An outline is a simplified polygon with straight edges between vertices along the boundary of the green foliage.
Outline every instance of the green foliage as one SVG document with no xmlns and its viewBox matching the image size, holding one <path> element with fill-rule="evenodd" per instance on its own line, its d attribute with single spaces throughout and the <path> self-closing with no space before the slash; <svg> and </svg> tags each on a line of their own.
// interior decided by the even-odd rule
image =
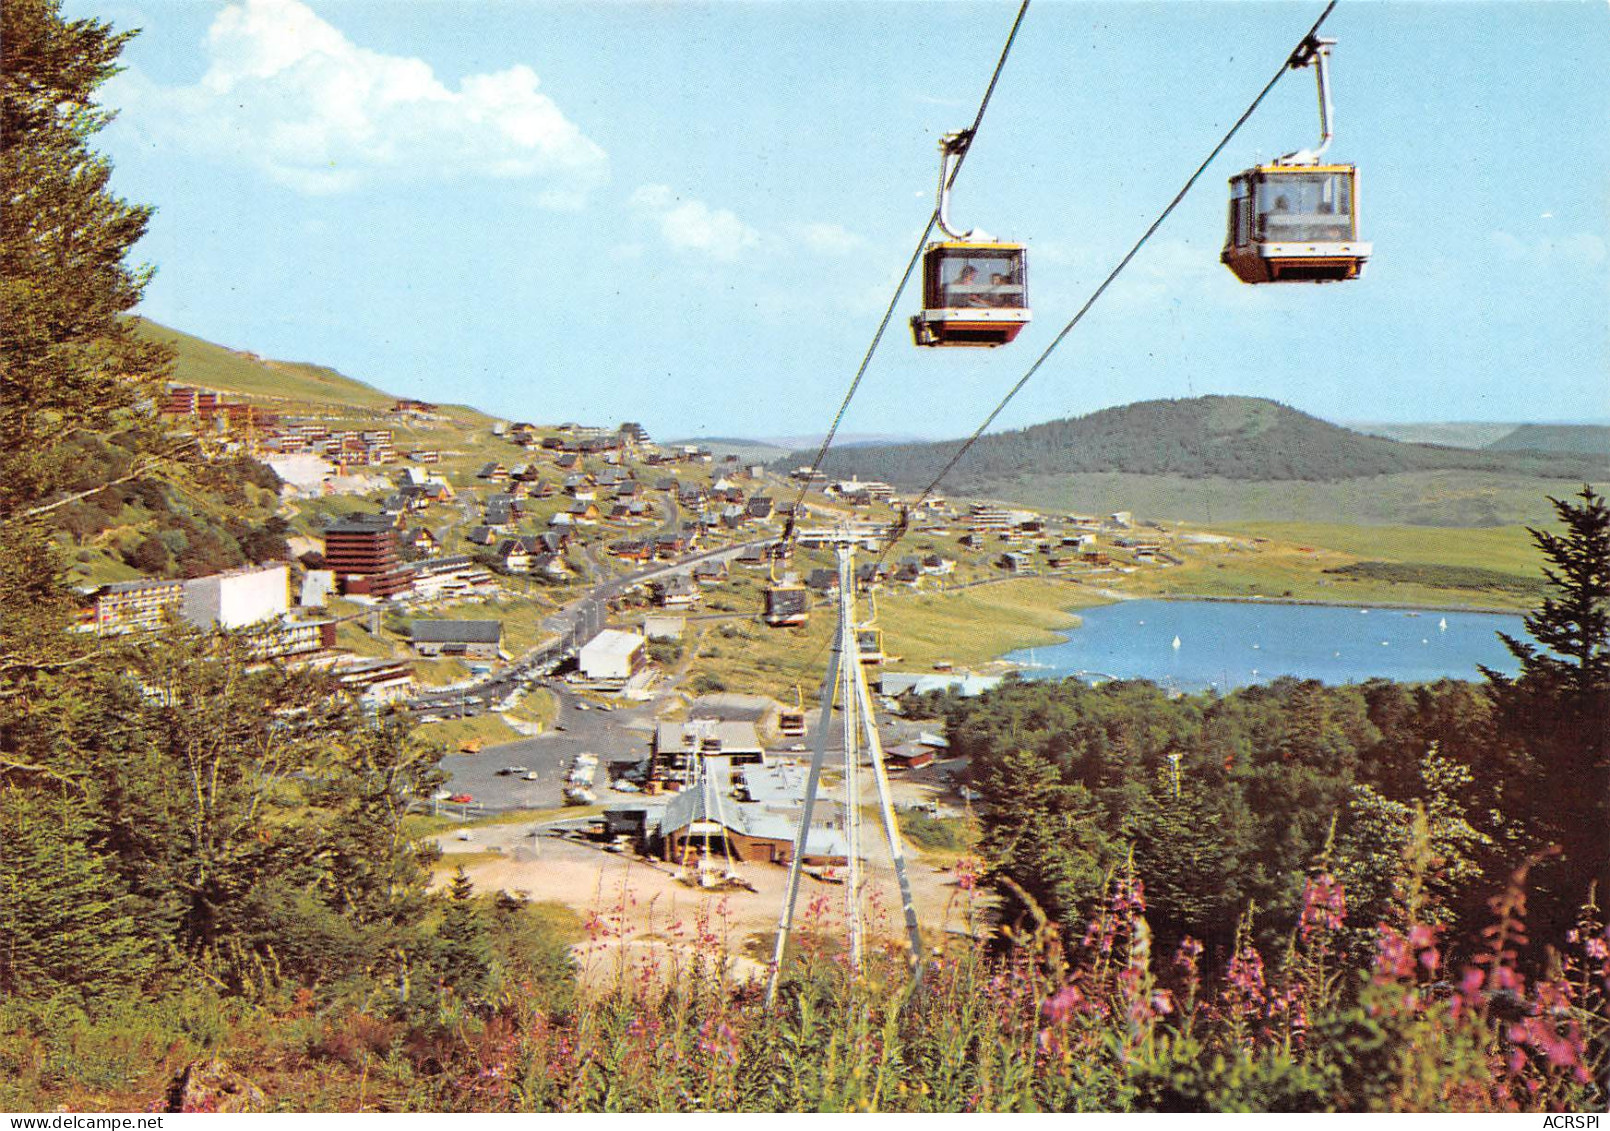
<svg viewBox="0 0 1610 1131">
<path fill-rule="evenodd" d="M 138 989 L 160 959 L 160 941 L 138 931 L 128 896 L 87 841 L 93 826 L 79 797 L 28 796 L 18 789 L 0 786 L 0 830 L 4 830 L 4 847 L 0 851 L 0 992 L 9 995 L 46 996 L 71 988 L 94 999 Z"/>
<path fill-rule="evenodd" d="M 991 875 L 1009 881 L 1004 898 L 1003 921 L 1011 923 L 1041 912 L 1053 922 L 1073 927 L 1100 892 L 1113 857 L 1112 847 L 1100 829 L 1099 812 L 1087 788 L 1061 784 L 1054 769 L 1025 750 L 1006 750 L 993 760 L 989 772 L 978 781 L 988 812 L 1007 819 L 986 819 L 980 847 L 991 867 Z"/>
<path fill-rule="evenodd" d="M 1545 557 L 1549 594 L 1524 622 L 1531 641 L 1500 635 L 1522 670 L 1514 679 L 1484 668 L 1502 735 L 1524 753 L 1527 769 L 1521 781 L 1528 812 L 1535 818 L 1538 835 L 1563 847 L 1563 859 L 1540 874 L 1540 882 L 1553 894 L 1551 925 L 1563 926 L 1591 883 L 1610 891 L 1610 841 L 1603 833 L 1610 825 L 1610 505 L 1588 485 L 1575 496 L 1582 501 L 1550 499 L 1564 530 L 1559 534 L 1537 529 L 1529 531 Z"/>
<path fill-rule="evenodd" d="M 1497 570 L 1478 567 L 1373 561 L 1364 561 L 1324 570 L 1325 573 L 1346 578 L 1401 584 L 1412 584 L 1435 588 L 1470 590 L 1489 590 L 1530 599 L 1539 598 L 1545 590 L 1542 579 L 1525 578 Z"/>
<path fill-rule="evenodd" d="M 927 851 L 959 852 L 971 849 L 976 839 L 970 822 L 962 818 L 939 818 L 914 809 L 903 809 L 897 814 L 900 831 L 905 840 L 919 849 Z"/>
<path fill-rule="evenodd" d="M 661 665 L 671 665 L 681 658 L 684 650 L 680 640 L 652 639 L 647 643 L 647 654 L 650 660 Z"/>
<path fill-rule="evenodd" d="M 1167 696 L 1150 684 L 1008 683 L 977 699 L 936 699 L 929 707 L 944 713 L 953 752 L 972 758 L 974 784 L 985 793 L 983 846 L 987 858 L 1063 919 L 1069 904 L 1055 894 L 1072 859 L 1084 861 L 1085 888 L 1129 848 L 1149 894 L 1153 927 L 1166 946 L 1188 933 L 1216 947 L 1229 947 L 1236 914 L 1250 900 L 1265 910 L 1259 921 L 1262 939 L 1270 943 L 1296 925 L 1305 878 L 1338 820 L 1340 862 L 1369 915 L 1389 920 L 1404 866 L 1393 854 L 1404 844 L 1416 806 L 1426 812 L 1437 866 L 1422 913 L 1439 922 L 1468 927 L 1526 844 L 1519 832 L 1538 816 L 1516 796 L 1516 757 L 1492 725 L 1492 712 L 1479 686 L 1449 681 L 1409 688 L 1383 681 L 1332 689 L 1311 681 L 1284 679 L 1225 695 Z M 1044 818 L 1059 790 L 1081 790 L 1081 825 L 1065 831 Z M 1377 920 L 1363 919 L 1348 945 L 1360 945 Z M 1021 911 L 1015 894 L 1005 895 L 1009 919 Z"/>
<path fill-rule="evenodd" d="M 468 1002 L 482 1002 L 493 985 L 490 933 L 484 914 L 473 895 L 473 887 L 462 866 L 455 871 L 442 920 L 436 931 L 437 960 L 440 982 Z"/>
<path fill-rule="evenodd" d="M 0 74 L 0 181 L 6 202 L 6 221 L 0 231 L 0 355 L 6 359 L 0 399 L 0 516 L 11 516 L 60 487 L 73 473 L 70 451 L 62 444 L 89 420 L 100 431 L 112 420 L 126 420 L 166 372 L 167 351 L 138 339 L 120 317 L 137 303 L 150 272 L 125 266 L 124 256 L 143 233 L 152 210 L 124 202 L 109 192 L 110 164 L 88 148 L 88 141 L 110 118 L 92 101 L 96 88 L 116 72 L 116 60 L 129 36 L 95 20 L 63 21 L 56 0 L 20 0 L 5 5 L 0 30 L 6 49 L 6 66 Z M 140 429 L 143 450 L 160 443 L 148 430 Z"/>
<path fill-rule="evenodd" d="M 717 693 L 727 690 L 727 685 L 720 677 L 712 673 L 705 672 L 695 676 L 691 683 L 691 689 L 697 694 L 708 694 Z M 718 654 L 714 649 L 706 653 L 713 656 Z"/>
<path fill-rule="evenodd" d="M 1243 1049 L 1209 1051 L 1200 1041 L 1187 1036 L 1163 1040 L 1157 1059 L 1138 1065 L 1134 1081 L 1137 1092 L 1134 1110 L 1181 1113 L 1222 1112 L 1314 1112 L 1335 1110 L 1332 1086 L 1323 1074 L 1298 1060 L 1289 1049 L 1279 1048 L 1250 1052 Z"/>
</svg>

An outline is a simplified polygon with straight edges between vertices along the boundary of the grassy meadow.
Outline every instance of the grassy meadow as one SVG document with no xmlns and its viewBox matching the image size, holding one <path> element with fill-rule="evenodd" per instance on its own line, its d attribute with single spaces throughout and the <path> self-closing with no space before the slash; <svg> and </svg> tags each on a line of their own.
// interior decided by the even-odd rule
<svg viewBox="0 0 1610 1131">
<path fill-rule="evenodd" d="M 318 407 L 327 411 L 331 405 L 381 411 L 391 408 L 395 397 L 323 366 L 257 358 L 146 320 L 140 320 L 141 332 L 151 339 L 167 343 L 175 350 L 175 377 L 177 381 L 251 397 Z"/>
<path fill-rule="evenodd" d="M 1106 473 L 1045 477 L 1025 476 L 1015 482 L 991 487 L 992 494 L 1051 512 L 1107 513 L 1121 509 L 1158 522 L 1189 521 L 1211 529 L 1267 523 L 1312 523 L 1360 527 L 1486 528 L 1549 523 L 1554 516 L 1545 496 L 1565 497 L 1581 489 L 1581 482 L 1467 471 L 1431 471 L 1325 482 L 1301 481 L 1265 482 Z"/>
</svg>

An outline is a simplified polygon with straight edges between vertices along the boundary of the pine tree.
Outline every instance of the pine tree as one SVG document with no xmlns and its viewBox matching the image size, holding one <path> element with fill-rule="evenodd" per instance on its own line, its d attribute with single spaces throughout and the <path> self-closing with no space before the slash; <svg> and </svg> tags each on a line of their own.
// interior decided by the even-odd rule
<svg viewBox="0 0 1610 1131">
<path fill-rule="evenodd" d="M 980 785 L 986 808 L 981 849 L 994 875 L 1005 875 L 1030 896 L 1050 920 L 1066 927 L 1075 925 L 1090 901 L 1100 895 L 1106 868 L 1115 857 L 1110 843 L 1100 830 L 1098 805 L 1084 787 L 1063 785 L 1054 767 L 1033 752 L 1016 749 L 1003 754 Z M 1006 922 L 1022 916 L 1029 910 L 1009 887 L 1003 895 Z"/>
<path fill-rule="evenodd" d="M 0 229 L 0 356 L 5 360 L 0 398 L 0 517 L 13 517 L 59 488 L 72 473 L 69 439 L 81 428 L 102 429 L 118 414 L 137 408 L 167 371 L 168 351 L 139 338 L 124 316 L 138 303 L 151 272 L 125 264 L 125 256 L 144 233 L 152 210 L 120 200 L 109 190 L 111 163 L 90 149 L 88 142 L 113 116 L 93 101 L 95 90 L 117 71 L 116 60 L 130 36 L 95 20 L 63 21 L 57 0 L 10 0 L 0 8 L 0 40 L 5 44 L 5 64 L 0 70 L 0 185 L 7 213 Z"/>
<path fill-rule="evenodd" d="M 1501 731 L 1529 755 L 1532 771 L 1525 790 L 1527 807 L 1543 836 L 1563 847 L 1563 865 L 1537 873 L 1538 883 L 1554 887 L 1554 913 L 1568 926 L 1591 881 L 1599 881 L 1602 895 L 1610 885 L 1610 683 L 1610 505 L 1587 485 L 1576 496 L 1582 503 L 1549 498 L 1565 532 L 1529 531 L 1548 563 L 1544 573 L 1552 591 L 1523 623 L 1534 643 L 1499 634 L 1522 670 L 1512 678 L 1484 668 Z"/>
<path fill-rule="evenodd" d="M 437 931 L 440 976 L 443 984 L 452 988 L 460 998 L 473 1002 L 482 1000 L 492 984 L 492 949 L 487 921 L 475 898 L 473 885 L 461 865 L 455 872 L 442 921 Z"/>
<path fill-rule="evenodd" d="M 141 936 L 117 882 L 86 844 L 90 823 L 71 800 L 23 796 L 18 790 L 0 788 L 0 994 L 44 996 L 65 988 L 77 988 L 89 996 L 102 996 L 139 983 L 156 962 L 154 941 Z"/>
</svg>

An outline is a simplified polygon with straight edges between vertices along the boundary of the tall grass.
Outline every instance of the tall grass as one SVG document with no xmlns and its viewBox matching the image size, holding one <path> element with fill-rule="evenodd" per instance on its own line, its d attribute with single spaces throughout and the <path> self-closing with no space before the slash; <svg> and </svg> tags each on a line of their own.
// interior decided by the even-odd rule
<svg viewBox="0 0 1610 1131">
<path fill-rule="evenodd" d="M 588 941 L 576 949 L 580 990 L 561 994 L 512 970 L 495 1001 L 469 1003 L 440 986 L 400 1003 L 382 987 L 350 992 L 317 1009 L 306 992 L 250 1010 L 194 991 L 155 1012 L 116 1011 L 94 1022 L 63 1007 L 0 1008 L 0 1100 L 14 1107 L 160 1105 L 165 1080 L 142 1065 L 170 1071 L 187 1056 L 223 1052 L 282 1108 L 502 1111 L 1602 1111 L 1606 1101 L 1610 935 L 1592 904 L 1544 972 L 1529 979 L 1518 964 L 1525 935 L 1524 869 L 1496 901 L 1480 953 L 1453 969 L 1443 955 L 1440 928 L 1405 913 L 1399 922 L 1377 924 L 1375 958 L 1361 969 L 1344 964 L 1338 942 L 1349 915 L 1344 886 L 1322 870 L 1308 879 L 1300 922 L 1277 956 L 1258 951 L 1250 910 L 1233 950 L 1209 969 L 1201 945 L 1187 938 L 1172 955 L 1155 952 L 1140 880 L 1114 875 L 1102 906 L 1078 938 L 1045 923 L 935 950 L 914 977 L 898 944 L 873 948 L 857 971 L 837 946 L 843 930 L 824 895 L 808 908 L 771 1004 L 753 964 L 736 952 L 721 903 L 688 920 L 646 923 L 625 892 L 588 922 Z M 970 934 L 981 933 L 972 900 L 978 862 L 964 859 L 954 876 Z"/>
</svg>

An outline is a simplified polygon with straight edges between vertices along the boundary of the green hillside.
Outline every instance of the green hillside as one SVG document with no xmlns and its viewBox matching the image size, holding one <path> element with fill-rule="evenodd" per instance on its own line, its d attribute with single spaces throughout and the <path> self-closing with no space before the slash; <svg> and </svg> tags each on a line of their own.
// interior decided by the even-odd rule
<svg viewBox="0 0 1610 1131">
<path fill-rule="evenodd" d="M 1407 473 L 1324 482 L 1311 481 L 1259 482 L 1221 478 L 1193 478 L 1115 473 L 1025 477 L 996 485 L 981 494 L 1050 511 L 1101 514 L 1130 509 L 1137 517 L 1198 522 L 1209 525 L 1285 522 L 1311 522 L 1366 527 L 1389 525 L 1470 529 L 1548 523 L 1552 514 L 1545 496 L 1567 497 L 1580 488 L 1582 480 L 1447 470 Z"/>
<path fill-rule="evenodd" d="M 1599 456 L 1610 456 L 1610 426 L 1558 424 L 1552 425 L 1526 424 L 1519 426 L 1503 437 L 1486 445 L 1486 451 L 1530 451 L 1568 453 Z"/>
<path fill-rule="evenodd" d="M 1278 403 L 1258 398 L 1213 396 L 1192 399 L 1143 402 L 982 438 L 950 474 L 944 486 L 957 493 L 1000 493 L 1003 486 L 1027 477 L 1114 473 L 1252 482 L 1335 482 L 1410 473 L 1451 470 L 1554 479 L 1589 479 L 1603 476 L 1603 461 L 1523 452 L 1473 451 L 1391 441 L 1343 429 Z M 908 489 L 928 484 L 955 452 L 956 441 L 934 443 L 866 446 L 831 452 L 822 469 L 832 476 L 883 480 Z M 772 466 L 784 472 L 805 457 L 795 452 Z"/>
<path fill-rule="evenodd" d="M 396 401 L 393 396 L 326 367 L 306 363 L 275 361 L 227 348 L 144 319 L 137 319 L 142 335 L 171 345 L 176 352 L 175 379 L 180 383 L 214 389 L 256 399 L 307 404 L 337 405 L 369 410 L 386 410 Z"/>
</svg>

